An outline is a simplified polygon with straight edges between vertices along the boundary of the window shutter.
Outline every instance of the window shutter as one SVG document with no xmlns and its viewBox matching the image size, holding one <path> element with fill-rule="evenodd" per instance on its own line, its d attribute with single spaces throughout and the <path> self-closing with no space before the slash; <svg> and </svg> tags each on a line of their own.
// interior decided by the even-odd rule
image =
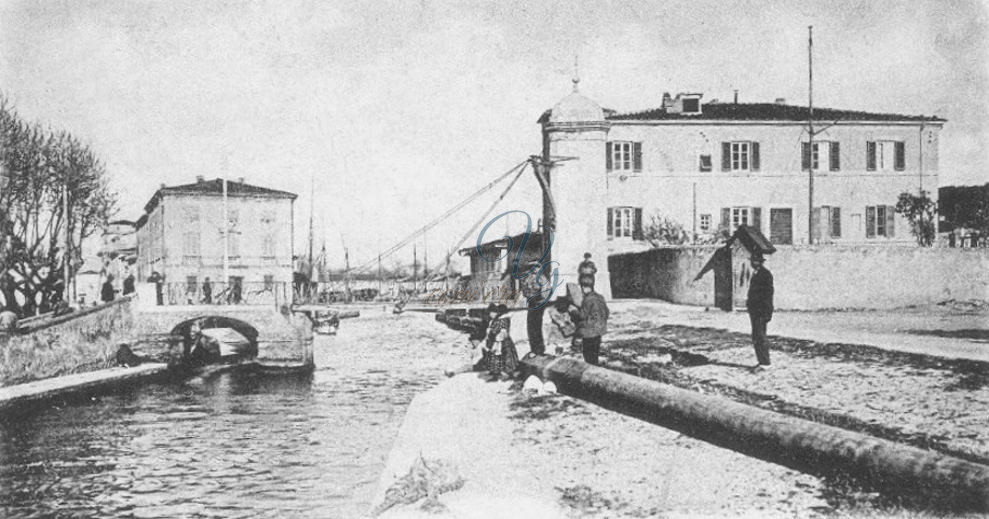
<svg viewBox="0 0 989 519">
<path fill-rule="evenodd" d="M 830 143 L 830 171 L 840 171 L 840 159 L 839 142 L 835 141 Z"/>
<path fill-rule="evenodd" d="M 809 142 L 802 142 L 801 150 L 801 166 L 802 170 L 809 171 L 811 166 L 811 147 Z"/>
<path fill-rule="evenodd" d="M 834 238 L 841 238 L 841 224 L 840 207 L 831 207 L 831 236 Z"/>
<path fill-rule="evenodd" d="M 895 207 L 891 206 L 886 206 L 886 235 L 889 239 L 895 236 L 894 230 L 895 228 L 894 215 L 895 217 Z"/>
<path fill-rule="evenodd" d="M 722 171 L 731 171 L 731 142 L 722 142 Z"/>
<path fill-rule="evenodd" d="M 642 142 L 633 142 L 633 170 L 637 172 L 642 170 Z"/>
<path fill-rule="evenodd" d="M 642 240 L 644 239 L 642 227 L 642 208 L 634 208 L 633 225 L 633 240 Z"/>
<path fill-rule="evenodd" d="M 611 171 L 613 169 L 613 165 L 612 161 L 613 159 L 612 154 L 613 156 L 612 147 L 613 147 L 612 142 L 606 142 L 606 167 L 607 171 Z"/>
<path fill-rule="evenodd" d="M 607 212 L 607 237 L 610 241 L 613 237 L 614 230 L 613 225 L 613 209 L 608 207 Z M 609 145 L 610 148 L 610 142 Z"/>
<path fill-rule="evenodd" d="M 897 141 L 894 145 L 894 149 L 895 153 L 894 158 L 894 169 L 897 171 L 903 171 L 905 168 L 905 143 L 902 141 Z"/>
<path fill-rule="evenodd" d="M 731 233 L 731 208 L 721 208 L 721 227 Z"/>
<path fill-rule="evenodd" d="M 874 206 L 867 206 L 866 209 L 866 238 L 875 238 L 876 218 L 876 211 Z"/>
<path fill-rule="evenodd" d="M 760 171 L 760 148 L 758 142 L 751 142 L 751 171 Z"/>
<path fill-rule="evenodd" d="M 868 141 L 866 146 L 867 160 L 867 171 L 876 171 L 876 142 Z"/>
<path fill-rule="evenodd" d="M 761 232 L 762 228 L 761 227 L 761 207 L 751 207 L 752 215 L 752 227 Z"/>
<path fill-rule="evenodd" d="M 812 218 L 813 226 L 812 239 L 815 244 L 819 244 L 821 242 L 822 232 L 821 219 L 822 212 L 822 208 L 818 207 L 813 209 Z"/>
</svg>

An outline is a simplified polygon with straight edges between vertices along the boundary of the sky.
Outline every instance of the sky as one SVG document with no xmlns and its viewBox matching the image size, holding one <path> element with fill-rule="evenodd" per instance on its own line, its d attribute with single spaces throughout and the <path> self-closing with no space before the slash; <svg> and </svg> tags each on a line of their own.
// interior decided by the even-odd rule
<svg viewBox="0 0 989 519">
<path fill-rule="evenodd" d="M 814 25 L 814 106 L 941 117 L 948 120 L 941 135 L 941 185 L 983 184 L 989 176 L 989 0 L 888 0 L 780 1 L 681 0 L 628 2 L 577 0 L 467 2 L 423 0 L 362 2 L 281 0 L 270 1 L 1 0 L 0 5 L 0 89 L 25 119 L 74 133 L 103 157 L 120 200 L 119 218 L 136 219 L 157 187 L 222 176 L 296 193 L 296 251 L 305 251 L 311 206 L 318 249 L 325 242 L 331 265 L 343 265 L 343 247 L 350 248 L 351 265 L 362 265 L 541 148 L 538 116 L 570 92 L 576 57 L 581 92 L 606 107 L 626 111 L 658 107 L 664 92 L 702 92 L 705 100 L 729 100 L 737 89 L 740 102 L 807 103 L 807 26 Z M 426 250 L 430 264 L 440 261 L 502 192 L 500 185 L 416 242 L 419 259 Z M 539 216 L 538 185 L 527 172 L 491 214 L 519 208 Z M 501 232 L 524 230 L 518 216 L 492 226 Z M 412 262 L 408 247 L 384 264 Z M 460 248 L 477 242 L 475 232 Z"/>
</svg>

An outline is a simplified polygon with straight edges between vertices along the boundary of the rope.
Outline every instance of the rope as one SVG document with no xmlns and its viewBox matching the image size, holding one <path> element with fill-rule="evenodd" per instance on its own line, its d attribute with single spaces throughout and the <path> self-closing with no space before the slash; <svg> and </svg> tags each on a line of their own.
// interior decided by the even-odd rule
<svg viewBox="0 0 989 519">
<path fill-rule="evenodd" d="M 360 272 L 366 270 L 372 265 L 376 264 L 380 259 L 391 255 L 410 243 L 423 233 L 436 226 L 467 205 L 472 202 L 491 189 L 500 182 L 522 168 L 522 171 L 529 160 L 527 159 L 514 166 L 441 215 L 415 231 L 399 242 L 385 251 L 379 254 L 379 256 L 345 272 Z"/>
<path fill-rule="evenodd" d="M 525 170 L 524 165 L 516 176 L 501 194 L 477 221 L 461 238 L 439 265 L 445 264 L 448 260 L 460 247 L 469 236 L 474 233 L 477 229 L 487 218 L 495 208 L 504 198 L 521 177 Z M 434 273 L 430 280 L 435 280 L 438 276 Z M 527 162 L 523 164 L 528 164 Z"/>
</svg>

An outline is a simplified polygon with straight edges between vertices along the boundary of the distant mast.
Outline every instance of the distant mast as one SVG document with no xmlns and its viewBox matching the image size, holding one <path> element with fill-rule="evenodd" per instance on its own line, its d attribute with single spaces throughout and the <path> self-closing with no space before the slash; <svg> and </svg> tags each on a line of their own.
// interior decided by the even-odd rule
<svg viewBox="0 0 989 519">
<path fill-rule="evenodd" d="M 814 207 L 813 203 L 814 193 L 814 137 L 813 114 L 813 71 L 812 48 L 812 26 L 808 26 L 808 35 L 809 91 L 808 102 L 809 110 L 808 115 L 809 147 L 808 152 L 810 156 L 808 168 L 808 244 L 812 245 L 814 242 L 813 238 L 814 234 Z"/>
</svg>

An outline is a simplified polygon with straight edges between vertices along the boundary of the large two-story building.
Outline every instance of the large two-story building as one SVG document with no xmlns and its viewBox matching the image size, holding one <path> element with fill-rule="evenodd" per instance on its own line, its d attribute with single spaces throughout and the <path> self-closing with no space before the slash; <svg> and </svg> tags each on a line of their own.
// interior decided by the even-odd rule
<svg viewBox="0 0 989 519">
<path fill-rule="evenodd" d="M 556 235 L 552 255 L 570 282 L 585 251 L 596 257 L 647 248 L 642 232 L 653 216 L 669 217 L 694 236 L 718 235 L 744 224 L 759 228 L 774 244 L 784 246 L 812 243 L 915 243 L 907 222 L 893 211 L 900 193 L 925 191 L 936 200 L 938 184 L 938 134 L 945 120 L 937 117 L 873 113 L 815 107 L 812 119 L 808 107 L 787 105 L 782 99 L 774 103 L 702 102 L 702 94 L 664 95 L 660 107 L 626 114 L 604 109 L 578 92 L 575 84 L 574 91 L 542 115 L 543 159 L 555 162 L 549 173 L 554 208 L 544 199 L 544 220 L 554 216 Z M 809 195 L 813 176 L 813 207 Z M 808 132 L 813 121 L 813 144 Z"/>
<path fill-rule="evenodd" d="M 145 213 L 137 222 L 137 279 L 146 282 L 154 271 L 163 276 L 168 284 L 185 283 L 190 293 L 195 293 L 207 276 L 221 289 L 223 282 L 239 283 L 247 289 L 263 289 L 277 283 L 292 284 L 293 223 L 295 194 L 247 184 L 242 179 L 226 182 L 226 221 L 224 221 L 224 192 L 222 179 L 205 180 L 199 176 L 195 183 L 160 188 L 145 206 Z M 229 279 L 223 280 L 225 252 Z"/>
</svg>

